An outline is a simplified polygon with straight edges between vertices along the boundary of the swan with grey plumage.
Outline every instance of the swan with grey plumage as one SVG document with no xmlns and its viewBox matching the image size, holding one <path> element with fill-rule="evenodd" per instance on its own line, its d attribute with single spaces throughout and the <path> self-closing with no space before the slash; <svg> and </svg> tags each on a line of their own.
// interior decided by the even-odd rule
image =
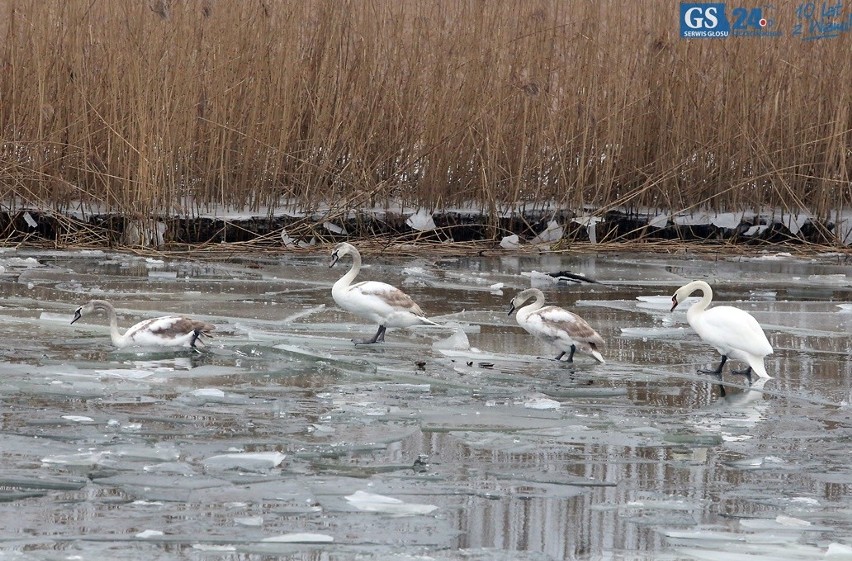
<svg viewBox="0 0 852 561">
<path fill-rule="evenodd" d="M 330 267 L 333 267 L 343 256 L 352 255 L 352 264 L 351 269 L 333 284 L 332 296 L 337 305 L 350 312 L 378 324 L 378 329 L 372 339 L 352 340 L 357 344 L 371 344 L 383 341 L 387 327 L 410 327 L 418 325 L 438 325 L 427 319 L 419 306 L 406 294 L 397 288 L 387 283 L 374 281 L 364 281 L 352 284 L 359 273 L 362 264 L 361 255 L 353 245 L 344 242 L 337 245 L 332 252 Z"/>
<path fill-rule="evenodd" d="M 730 306 L 718 306 L 708 309 L 713 297 L 712 288 L 705 282 L 700 280 L 691 282 L 679 288 L 672 297 L 671 312 L 685 299 L 698 290 L 702 293 L 702 298 L 687 310 L 687 321 L 700 338 L 715 348 L 723 356 L 720 363 L 715 370 L 699 370 L 700 373 L 715 374 L 721 378 L 724 365 L 729 358 L 744 361 L 748 366 L 744 371 L 731 370 L 733 374 L 744 375 L 751 384 L 751 372 L 755 372 L 760 378 L 770 378 L 764 366 L 764 357 L 773 353 L 773 349 L 760 325 L 752 315 L 738 308 Z"/>
<path fill-rule="evenodd" d="M 535 337 L 557 347 L 561 352 L 555 359 L 560 360 L 566 353 L 570 353 L 566 362 L 573 362 L 573 357 L 576 351 L 588 354 L 601 363 L 605 362 L 599 350 L 605 344 L 603 338 L 582 318 L 575 314 L 557 306 L 544 306 L 544 293 L 535 287 L 521 292 L 513 298 L 509 311 L 509 316 L 517 309 L 516 320 L 520 326 Z M 535 299 L 532 303 L 525 306 L 522 305 L 531 298 Z"/>
<path fill-rule="evenodd" d="M 93 300 L 77 308 L 71 323 L 75 323 L 84 316 L 96 311 L 105 311 L 110 323 L 110 334 L 112 343 L 115 347 L 122 348 L 135 346 L 144 347 L 174 347 L 187 346 L 195 348 L 201 336 L 208 336 L 216 328 L 211 324 L 179 316 L 165 316 L 144 320 L 134 325 L 121 334 L 118 328 L 116 310 L 110 302 L 103 300 Z"/>
</svg>

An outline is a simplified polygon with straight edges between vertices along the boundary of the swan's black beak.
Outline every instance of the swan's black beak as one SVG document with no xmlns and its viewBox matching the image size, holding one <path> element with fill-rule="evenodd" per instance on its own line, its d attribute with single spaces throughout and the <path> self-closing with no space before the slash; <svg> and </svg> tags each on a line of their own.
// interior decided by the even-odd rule
<svg viewBox="0 0 852 561">
<path fill-rule="evenodd" d="M 82 317 L 82 313 L 81 312 L 82 308 L 78 308 L 75 312 L 74 316 L 71 322 L 72 325 L 74 323 Z"/>
<path fill-rule="evenodd" d="M 516 309 L 514 303 L 515 302 L 512 302 L 508 311 L 508 316 L 512 316 L 511 315 L 515 310 Z"/>
<path fill-rule="evenodd" d="M 672 298 L 672 306 L 670 310 L 670 312 L 674 311 L 678 304 L 677 296 L 675 294 Z"/>
<path fill-rule="evenodd" d="M 331 257 L 331 261 L 329 265 L 329 268 L 334 267 L 337 262 L 338 262 L 339 258 L 338 252 L 334 250 Z"/>
</svg>

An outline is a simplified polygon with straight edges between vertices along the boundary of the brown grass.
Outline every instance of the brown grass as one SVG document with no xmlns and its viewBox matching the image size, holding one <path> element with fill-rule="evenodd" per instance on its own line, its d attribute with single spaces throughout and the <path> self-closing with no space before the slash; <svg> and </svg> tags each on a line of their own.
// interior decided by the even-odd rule
<svg viewBox="0 0 852 561">
<path fill-rule="evenodd" d="M 506 203 L 539 207 L 550 202 L 570 208 L 653 207 L 675 211 L 705 206 L 719 210 L 806 209 L 825 221 L 852 204 L 852 59 L 849 55 L 849 37 L 805 42 L 790 36 L 794 9 L 777 9 L 782 38 L 680 39 L 677 26 L 678 5 L 668 2 L 496 0 L 491 2 L 445 0 L 270 1 L 262 0 L 0 0 L 0 200 L 8 207 L 32 206 L 62 210 L 93 204 L 102 211 L 133 216 L 170 215 L 193 216 L 209 208 L 280 209 L 285 202 L 307 212 L 330 204 L 333 213 L 395 202 L 434 208 L 472 203 L 492 216 Z"/>
</svg>

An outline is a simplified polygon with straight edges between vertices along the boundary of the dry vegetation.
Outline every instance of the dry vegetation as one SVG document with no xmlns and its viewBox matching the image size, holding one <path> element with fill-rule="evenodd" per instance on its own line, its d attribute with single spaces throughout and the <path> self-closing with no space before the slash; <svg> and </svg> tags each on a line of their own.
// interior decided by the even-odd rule
<svg viewBox="0 0 852 561">
<path fill-rule="evenodd" d="M 852 61 L 849 34 L 839 39 L 805 42 L 789 36 L 793 8 L 777 11 L 784 37 L 687 41 L 678 37 L 677 5 L 670 2 L 360 0 L 356 1 L 190 0 L 184 1 L 0 0 L 0 199 L 7 209 L 25 206 L 64 210 L 92 204 L 102 212 L 134 216 L 193 216 L 216 205 L 249 210 L 280 209 L 285 202 L 305 211 L 330 205 L 333 212 L 398 201 L 431 209 L 472 203 L 492 217 L 503 204 L 540 205 L 551 202 L 568 209 L 654 207 L 676 211 L 704 206 L 723 210 L 805 209 L 824 220 L 852 204 Z"/>
</svg>

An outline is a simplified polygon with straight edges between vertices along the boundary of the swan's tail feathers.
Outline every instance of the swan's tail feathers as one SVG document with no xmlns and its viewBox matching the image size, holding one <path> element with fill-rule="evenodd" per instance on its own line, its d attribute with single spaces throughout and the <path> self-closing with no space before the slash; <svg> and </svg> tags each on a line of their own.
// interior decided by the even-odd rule
<svg viewBox="0 0 852 561">
<path fill-rule="evenodd" d="M 747 362 L 754 372 L 759 378 L 764 379 L 769 379 L 771 378 L 768 374 L 765 368 L 763 359 L 755 357 L 749 357 Z"/>
</svg>

